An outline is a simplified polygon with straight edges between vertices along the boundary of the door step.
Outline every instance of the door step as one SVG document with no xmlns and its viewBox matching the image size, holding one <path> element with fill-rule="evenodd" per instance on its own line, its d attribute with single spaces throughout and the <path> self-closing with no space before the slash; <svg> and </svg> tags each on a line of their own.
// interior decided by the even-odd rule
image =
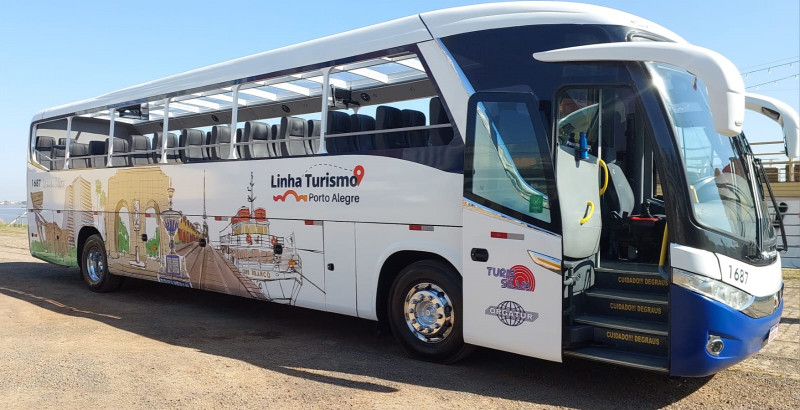
<svg viewBox="0 0 800 410">
<path fill-rule="evenodd" d="M 652 321 L 667 322 L 669 308 L 667 295 L 654 293 L 623 291 L 617 290 L 592 288 L 586 292 L 585 311 L 598 315 L 605 315 Z"/>
<path fill-rule="evenodd" d="M 668 327 L 667 323 L 661 322 L 644 321 L 640 320 L 616 317 L 593 315 L 584 315 L 575 316 L 574 322 L 577 323 L 618 330 L 660 336 L 668 336 Z"/>
<path fill-rule="evenodd" d="M 601 362 L 651 371 L 666 373 L 668 372 L 668 361 L 667 357 L 635 353 L 599 347 L 586 347 L 573 350 L 568 350 L 563 352 L 564 356 L 568 356 L 593 360 Z"/>
<path fill-rule="evenodd" d="M 595 268 L 595 287 L 599 288 L 615 290 L 664 294 L 668 292 L 668 283 L 659 273 L 655 272 L 635 271 L 635 272 L 604 268 Z"/>
</svg>

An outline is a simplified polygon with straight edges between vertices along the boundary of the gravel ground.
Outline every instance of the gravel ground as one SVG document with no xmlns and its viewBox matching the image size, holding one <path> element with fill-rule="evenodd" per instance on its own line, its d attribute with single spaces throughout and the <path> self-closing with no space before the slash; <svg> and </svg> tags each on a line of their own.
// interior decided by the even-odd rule
<svg viewBox="0 0 800 410">
<path fill-rule="evenodd" d="M 800 408 L 800 272 L 786 272 L 786 305 L 777 340 L 749 360 L 709 378 L 682 379 L 573 359 L 563 365 L 481 348 L 464 361 L 446 367 L 409 359 L 390 337 L 377 337 L 374 323 L 358 319 L 129 279 L 118 292 L 98 295 L 87 291 L 77 271 L 43 263 L 29 257 L 24 230 L 0 229 L 0 408 L 90 408 L 215 407 L 436 408 L 524 408 L 561 407 L 584 408 Z"/>
</svg>

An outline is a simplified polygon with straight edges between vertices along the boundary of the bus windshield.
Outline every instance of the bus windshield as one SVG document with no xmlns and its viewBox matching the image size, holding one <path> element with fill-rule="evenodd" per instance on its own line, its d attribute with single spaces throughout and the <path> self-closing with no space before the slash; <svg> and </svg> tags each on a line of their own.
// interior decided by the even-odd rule
<svg viewBox="0 0 800 410">
<path fill-rule="evenodd" d="M 696 220 L 707 227 L 739 237 L 762 248 L 763 240 L 774 239 L 772 224 L 768 222 L 762 197 L 754 187 L 756 183 L 755 171 L 747 152 L 747 143 L 741 136 L 733 137 L 723 136 L 715 131 L 705 86 L 699 78 L 684 70 L 670 65 L 652 63 L 648 66 L 665 103 L 674 130 L 686 177 Z"/>
</svg>

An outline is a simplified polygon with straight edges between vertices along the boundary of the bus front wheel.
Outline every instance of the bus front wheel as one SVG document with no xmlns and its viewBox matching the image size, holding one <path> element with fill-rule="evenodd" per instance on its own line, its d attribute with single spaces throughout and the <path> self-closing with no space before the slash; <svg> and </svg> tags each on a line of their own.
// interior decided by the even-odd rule
<svg viewBox="0 0 800 410">
<path fill-rule="evenodd" d="M 389 322 L 396 339 L 408 353 L 424 360 L 440 363 L 452 363 L 462 358 L 471 352 L 472 348 L 463 342 L 462 289 L 460 277 L 451 267 L 437 261 L 426 260 L 413 263 L 402 270 L 393 283 L 389 293 Z"/>
<path fill-rule="evenodd" d="M 108 269 L 107 255 L 101 235 L 95 234 L 88 237 L 83 245 L 81 259 L 81 271 L 83 279 L 92 291 L 104 293 L 113 291 L 119 288 L 121 281 L 121 277 L 110 273 Z"/>
</svg>

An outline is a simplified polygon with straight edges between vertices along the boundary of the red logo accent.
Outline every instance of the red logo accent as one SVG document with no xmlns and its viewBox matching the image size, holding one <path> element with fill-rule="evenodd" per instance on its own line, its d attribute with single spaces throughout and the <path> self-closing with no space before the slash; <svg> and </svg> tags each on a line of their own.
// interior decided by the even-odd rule
<svg viewBox="0 0 800 410">
<path fill-rule="evenodd" d="M 295 198 L 296 202 L 301 202 L 299 201 L 307 202 L 309 196 L 305 195 L 299 195 L 296 191 L 292 190 L 288 190 L 282 195 L 277 195 L 273 196 L 273 200 L 277 202 L 278 201 L 284 202 L 289 195 L 293 195 Z"/>
<path fill-rule="evenodd" d="M 365 171 L 363 166 L 359 165 L 358 165 L 354 167 L 353 173 L 354 175 L 357 179 L 357 187 L 361 182 L 364 176 Z"/>
<path fill-rule="evenodd" d="M 525 290 L 533 292 L 535 288 L 535 279 L 533 273 L 526 267 L 522 265 L 516 265 L 510 268 L 513 273 L 513 277 L 508 279 L 510 279 L 510 283 L 514 289 Z"/>
</svg>

